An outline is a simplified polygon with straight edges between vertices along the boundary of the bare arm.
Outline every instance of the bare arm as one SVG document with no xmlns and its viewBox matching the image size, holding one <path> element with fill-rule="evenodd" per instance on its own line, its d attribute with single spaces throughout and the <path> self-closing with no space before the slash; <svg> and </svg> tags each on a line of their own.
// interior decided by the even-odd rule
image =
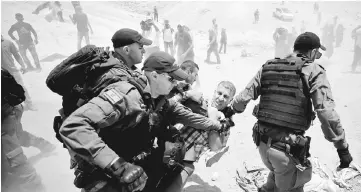
<svg viewBox="0 0 361 192">
<path fill-rule="evenodd" d="M 30 29 L 31 33 L 34 35 L 36 42 L 38 39 L 38 37 L 36 32 L 30 24 L 29 23 L 30 27 Z"/>
<path fill-rule="evenodd" d="M 8 35 L 15 41 L 19 41 L 14 37 L 13 32 L 16 30 L 14 26 L 11 26 L 11 27 L 8 32 Z"/>
<path fill-rule="evenodd" d="M 90 24 L 88 17 L 87 18 L 87 24 L 89 27 L 91 31 L 92 34 L 93 32 L 93 30 Z"/>
</svg>

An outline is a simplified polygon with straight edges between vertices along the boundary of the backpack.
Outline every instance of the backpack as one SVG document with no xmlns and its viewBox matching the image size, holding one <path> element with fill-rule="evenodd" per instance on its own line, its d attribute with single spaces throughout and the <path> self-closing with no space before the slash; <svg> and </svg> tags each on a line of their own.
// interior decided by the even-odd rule
<svg viewBox="0 0 361 192">
<path fill-rule="evenodd" d="M 107 62 L 111 56 L 108 46 L 105 50 L 104 47 L 97 47 L 93 45 L 87 45 L 63 61 L 52 70 L 46 79 L 46 83 L 49 89 L 63 97 L 63 109 L 65 116 L 68 116 L 80 106 L 80 100 L 82 105 L 83 104 L 99 94 L 101 90 L 110 84 L 115 82 L 119 79 L 112 77 L 103 78 L 99 82 L 99 78 L 105 73 L 111 69 L 116 67 L 120 67 L 118 63 L 111 63 Z"/>
<path fill-rule="evenodd" d="M 113 58 L 112 54 L 109 50 L 109 48 L 97 47 L 93 45 L 87 45 L 63 61 L 51 71 L 46 80 L 46 84 L 50 90 L 62 96 L 62 111 L 61 109 L 62 116 L 55 116 L 53 123 L 53 128 L 56 134 L 56 138 L 61 142 L 63 141 L 58 133 L 64 117 L 67 117 L 78 108 L 86 103 L 94 97 L 98 96 L 104 88 L 113 83 L 120 81 L 127 81 L 136 87 L 139 92 L 143 95 L 143 90 L 147 83 L 138 78 L 130 77 L 125 73 L 132 74 L 126 66 L 119 64 L 119 62 L 112 62 L 111 59 Z M 113 73 L 111 70 L 116 69 L 121 72 Z"/>
<path fill-rule="evenodd" d="M 25 101 L 26 97 L 25 95 L 25 91 L 23 88 L 15 79 L 10 73 L 10 72 L 3 68 L 1 68 L 1 97 L 2 95 L 1 100 L 2 104 L 6 103 L 12 106 L 15 106 L 20 104 Z"/>
</svg>

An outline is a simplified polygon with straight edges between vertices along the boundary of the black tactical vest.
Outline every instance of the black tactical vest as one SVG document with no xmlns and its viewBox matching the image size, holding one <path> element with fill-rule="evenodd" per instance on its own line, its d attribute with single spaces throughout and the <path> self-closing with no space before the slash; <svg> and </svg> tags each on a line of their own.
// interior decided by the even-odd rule
<svg viewBox="0 0 361 192">
<path fill-rule="evenodd" d="M 308 60 L 302 57 L 292 57 L 285 59 L 281 59 L 277 58 L 269 61 L 263 66 L 261 78 L 261 93 L 258 117 L 258 121 L 285 128 L 291 129 L 297 132 L 307 130 L 310 126 L 313 115 L 312 105 L 309 93 L 308 83 L 304 78 L 301 72 L 304 63 L 309 62 Z"/>
</svg>

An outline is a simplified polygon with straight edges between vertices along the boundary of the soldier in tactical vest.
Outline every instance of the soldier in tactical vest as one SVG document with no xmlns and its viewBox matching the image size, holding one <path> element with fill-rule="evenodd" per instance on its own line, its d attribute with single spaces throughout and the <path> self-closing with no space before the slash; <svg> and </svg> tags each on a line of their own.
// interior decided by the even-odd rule
<svg viewBox="0 0 361 192">
<path fill-rule="evenodd" d="M 108 86 L 98 95 L 72 113 L 63 123 L 60 129 L 61 138 L 70 151 L 76 154 L 79 160 L 88 164 L 86 184 L 81 187 L 85 191 L 118 191 L 135 191 L 140 190 L 152 192 L 157 191 L 162 191 L 164 187 L 172 181 L 170 177 L 177 174 L 181 171 L 175 171 L 178 164 L 177 160 L 182 159 L 178 149 L 181 149 L 181 143 L 176 141 L 173 133 L 174 129 L 168 126 L 177 122 L 197 128 L 207 130 L 211 129 L 218 130 L 223 126 L 220 122 L 211 120 L 203 116 L 193 113 L 187 108 L 176 102 L 169 101 L 166 96 L 170 93 L 177 80 L 184 80 L 189 77 L 175 64 L 175 59 L 170 55 L 164 52 L 155 52 L 148 57 L 144 64 L 145 75 L 149 83 L 141 89 L 128 81 L 119 81 Z M 173 158 L 178 155 L 178 158 Z"/>
<path fill-rule="evenodd" d="M 315 59 L 319 59 L 322 55 L 318 49 L 326 50 L 320 43 L 320 38 L 315 34 L 310 32 L 306 32 L 298 36 L 294 44 L 294 53 L 283 59 L 276 58 L 266 62 L 247 86 L 235 99 L 232 105 L 233 110 L 238 113 L 242 113 L 248 103 L 251 99 L 255 100 L 260 96 L 259 108 L 255 113 L 258 120 L 253 129 L 253 138 L 258 148 L 263 162 L 270 171 L 267 181 L 259 191 L 303 191 L 303 185 L 311 180 L 312 168 L 310 162 L 306 159 L 309 157 L 310 137 L 304 135 L 309 128 L 315 116 L 312 108 L 312 104 L 321 123 L 321 127 L 326 139 L 334 144 L 340 159 L 340 163 L 339 168 L 347 168 L 352 161 L 352 157 L 348 150 L 349 146 L 345 139 L 345 132 L 341 125 L 339 117 L 335 110 L 335 104 L 332 95 L 330 85 L 326 77 L 326 72 L 322 66 L 314 62 Z"/>
<path fill-rule="evenodd" d="M 21 103 L 25 100 L 25 95 L 24 90 L 21 85 L 17 83 L 14 77 L 6 70 L 2 68 L 1 71 L 1 79 L 2 83 L 1 90 L 2 90 L 1 99 L 1 191 L 7 192 L 7 191 L 11 192 L 15 191 L 20 192 L 30 191 L 31 192 L 40 192 L 44 191 L 44 187 L 42 184 L 41 179 L 32 165 L 28 161 L 22 149 L 22 142 L 19 137 L 18 133 L 22 130 L 21 121 L 21 117 L 23 110 Z"/>
</svg>

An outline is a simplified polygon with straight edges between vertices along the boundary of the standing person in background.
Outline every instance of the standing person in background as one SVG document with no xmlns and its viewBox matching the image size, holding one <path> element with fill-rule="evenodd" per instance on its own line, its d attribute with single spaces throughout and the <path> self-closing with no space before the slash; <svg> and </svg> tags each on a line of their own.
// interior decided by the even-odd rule
<svg viewBox="0 0 361 192">
<path fill-rule="evenodd" d="M 77 47 L 78 51 L 81 47 L 81 43 L 84 36 L 85 37 L 86 45 L 88 45 L 90 44 L 89 35 L 89 27 L 92 35 L 93 34 L 93 30 L 90 24 L 88 19 L 87 14 L 85 14 L 80 6 L 77 6 L 75 10 L 75 15 L 74 13 L 73 18 L 70 14 L 69 17 L 75 26 L 76 23 L 78 32 L 77 37 Z"/>
<path fill-rule="evenodd" d="M 190 34 L 186 31 L 182 25 L 178 24 L 177 29 L 178 30 L 175 35 L 175 40 L 174 45 L 175 49 L 177 46 L 177 61 L 178 65 L 179 65 L 185 61 L 188 60 L 194 61 L 194 52 L 193 47 L 194 47 L 192 38 L 191 38 Z"/>
<path fill-rule="evenodd" d="M 318 13 L 319 9 L 319 5 L 318 2 L 315 2 L 314 5 L 314 13 Z"/>
<path fill-rule="evenodd" d="M 256 11 L 254 13 L 254 20 L 255 18 L 254 23 L 258 23 L 259 19 L 259 11 L 257 8 Z"/>
<path fill-rule="evenodd" d="M 224 54 L 226 54 L 227 40 L 227 36 L 225 27 L 224 29 L 223 27 L 221 33 L 220 46 L 219 53 L 221 53 L 223 46 L 224 48 Z"/>
<path fill-rule="evenodd" d="M 24 22 L 24 18 L 22 14 L 20 13 L 16 13 L 15 16 L 17 23 L 13 24 L 9 30 L 8 35 L 18 44 L 20 53 L 24 61 L 28 68 L 26 69 L 29 71 L 34 70 L 34 67 L 32 66 L 30 61 L 27 56 L 26 51 L 29 50 L 34 60 L 36 67 L 37 72 L 40 72 L 42 69 L 40 65 L 40 63 L 37 52 L 36 51 L 35 44 L 38 44 L 38 37 L 36 32 L 33 28 L 29 23 Z M 16 39 L 13 35 L 14 30 L 15 31 L 16 31 L 18 35 L 19 39 Z M 35 38 L 34 42 L 31 36 L 31 32 Z"/>
<path fill-rule="evenodd" d="M 325 56 L 329 58 L 333 55 L 334 50 L 334 46 L 333 44 L 336 38 L 335 37 L 335 23 L 337 22 L 337 18 L 335 16 L 332 22 L 330 19 L 324 26 L 322 29 L 322 41 L 325 46 L 327 49 L 326 53 L 325 51 Z"/>
<path fill-rule="evenodd" d="M 344 32 L 345 29 L 342 23 L 340 23 L 337 25 L 336 32 L 336 43 L 335 47 L 340 47 L 341 44 L 343 40 Z"/>
<path fill-rule="evenodd" d="M 352 31 L 352 37 L 355 41 L 354 48 L 354 57 L 352 65 L 352 72 L 355 72 L 356 70 L 357 64 L 361 62 L 361 24 Z"/>
<path fill-rule="evenodd" d="M 203 62 L 210 63 L 210 57 L 211 53 L 214 53 L 216 57 L 217 61 L 216 64 L 220 64 L 221 63 L 220 58 L 218 51 L 218 44 L 217 40 L 218 32 L 218 26 L 216 22 L 216 19 L 213 19 L 212 22 L 213 24 L 211 29 L 209 29 L 209 43 L 207 47 L 208 47 L 207 53 L 207 57 L 205 61 Z"/>
<path fill-rule="evenodd" d="M 151 45 L 145 46 L 144 47 L 145 50 L 144 59 L 147 59 L 149 55 L 155 52 L 160 51 L 160 40 L 161 32 L 159 28 L 156 23 L 152 20 L 148 20 L 150 27 L 151 27 L 150 30 L 145 33 L 144 37 L 149 39 L 152 40 L 153 43 Z"/>
<path fill-rule="evenodd" d="M 10 72 L 10 73 L 15 79 L 17 83 L 21 85 L 25 92 L 26 100 L 24 101 L 25 105 L 25 110 L 30 110 L 35 111 L 37 110 L 34 106 L 28 91 L 25 86 L 20 72 L 26 72 L 25 64 L 20 56 L 16 47 L 13 42 L 9 41 L 11 40 L 4 39 L 2 35 L 1 36 L 1 67 L 5 69 Z M 14 57 L 21 67 L 20 70 L 15 66 L 15 63 L 13 57 Z"/>
<path fill-rule="evenodd" d="M 156 6 L 154 6 L 154 21 L 157 21 L 158 23 L 158 11 Z"/>
<path fill-rule="evenodd" d="M 164 46 L 165 52 L 169 53 L 168 50 L 169 49 L 170 49 L 170 53 L 173 57 L 174 56 L 173 39 L 173 35 L 174 31 L 173 27 L 172 29 L 169 23 L 169 20 L 165 20 L 165 23 L 163 31 L 163 36 Z"/>
<path fill-rule="evenodd" d="M 278 28 L 274 31 L 273 38 L 275 42 L 275 57 L 282 58 L 286 56 L 286 55 L 290 53 L 289 47 L 288 44 L 288 31 L 286 27 L 282 26 Z"/>
</svg>

